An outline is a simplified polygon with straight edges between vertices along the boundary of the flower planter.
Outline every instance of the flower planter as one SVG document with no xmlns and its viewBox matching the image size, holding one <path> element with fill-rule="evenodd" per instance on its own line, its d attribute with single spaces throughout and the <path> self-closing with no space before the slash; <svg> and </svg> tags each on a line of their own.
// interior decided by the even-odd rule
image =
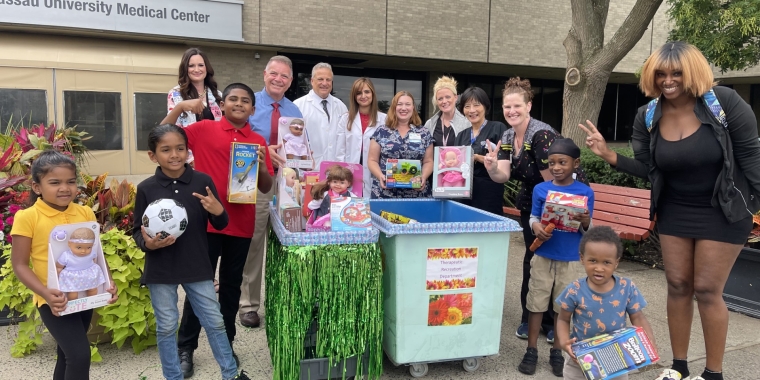
<svg viewBox="0 0 760 380">
<path fill-rule="evenodd" d="M 744 247 L 741 252 L 731 271 L 724 290 L 723 297 L 727 305 L 729 310 L 742 313 L 756 318 L 760 318 L 760 250 Z"/>
</svg>

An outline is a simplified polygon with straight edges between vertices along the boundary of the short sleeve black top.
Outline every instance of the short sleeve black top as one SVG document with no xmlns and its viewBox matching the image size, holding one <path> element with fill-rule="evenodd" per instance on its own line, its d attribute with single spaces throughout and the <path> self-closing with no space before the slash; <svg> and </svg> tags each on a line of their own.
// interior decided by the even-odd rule
<svg viewBox="0 0 760 380">
<path fill-rule="evenodd" d="M 214 275 L 208 254 L 207 221 L 219 231 L 228 225 L 228 216 L 226 211 L 217 217 L 209 213 L 202 207 L 199 199 L 193 196 L 193 192 L 206 195 L 206 187 L 210 188 L 214 196 L 220 198 L 211 178 L 206 174 L 192 169 L 185 163 L 185 172 L 178 178 L 171 178 L 165 175 L 159 167 L 153 176 L 138 184 L 134 210 L 133 239 L 145 253 L 145 267 L 142 282 L 146 284 L 178 284 L 195 282 L 214 279 Z M 141 232 L 142 216 L 150 203 L 161 198 L 174 199 L 182 204 L 188 215 L 187 229 L 172 245 L 152 251 L 147 248 Z"/>
<path fill-rule="evenodd" d="M 457 135 L 454 129 L 451 125 L 442 127 L 442 122 L 439 117 L 433 131 L 434 147 L 443 146 L 456 146 L 456 137 Z"/>
</svg>

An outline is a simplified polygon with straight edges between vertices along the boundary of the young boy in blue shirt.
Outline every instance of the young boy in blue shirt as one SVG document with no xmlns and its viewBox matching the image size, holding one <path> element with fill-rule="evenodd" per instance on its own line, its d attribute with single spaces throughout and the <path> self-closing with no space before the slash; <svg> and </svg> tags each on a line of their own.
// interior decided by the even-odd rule
<svg viewBox="0 0 760 380">
<path fill-rule="evenodd" d="M 653 331 L 642 310 L 647 304 L 638 288 L 630 279 L 616 276 L 614 272 L 618 265 L 624 248 L 618 236 L 610 227 L 601 226 L 589 229 L 581 239 L 579 249 L 586 276 L 572 282 L 555 301 L 561 308 L 556 326 L 556 339 L 571 359 L 564 365 L 564 379 L 579 380 L 586 379 L 571 349 L 573 343 L 626 327 L 626 313 L 630 318 L 632 325 L 642 327 L 656 350 Z M 626 374 L 616 378 L 624 380 L 628 378 Z"/>
<path fill-rule="evenodd" d="M 573 174 L 580 164 L 580 150 L 571 139 L 558 139 L 553 142 L 548 151 L 548 166 L 554 180 L 538 184 L 534 189 L 530 225 L 535 236 L 544 243 L 536 250 L 531 265 L 529 289 L 526 301 L 526 307 L 530 313 L 528 324 L 528 348 L 518 368 L 520 372 L 531 375 L 535 374 L 538 357 L 537 342 L 543 313 L 547 310 L 549 304 L 567 285 L 576 280 L 581 273 L 578 249 L 582 235 L 589 228 L 593 211 L 594 193 L 590 187 L 574 179 Z M 581 226 L 578 231 L 574 232 L 556 230 L 550 233 L 545 231 L 545 227 L 540 220 L 549 190 L 587 197 L 587 212 L 570 215 L 570 219 L 580 221 Z M 563 377 L 564 360 L 559 339 L 555 339 L 553 346 L 550 350 L 550 363 L 554 376 Z M 560 313 L 559 306 L 554 303 L 554 313 Z M 555 333 L 557 323 L 555 314 Z"/>
</svg>

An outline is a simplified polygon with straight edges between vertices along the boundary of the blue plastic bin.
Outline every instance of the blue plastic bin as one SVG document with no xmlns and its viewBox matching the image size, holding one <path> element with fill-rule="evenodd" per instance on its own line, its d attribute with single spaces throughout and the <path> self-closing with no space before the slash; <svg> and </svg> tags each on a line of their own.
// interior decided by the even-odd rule
<svg viewBox="0 0 760 380">
<path fill-rule="evenodd" d="M 515 221 L 448 200 L 411 199 L 407 200 L 371 200 L 372 224 L 381 231 L 380 242 L 384 257 L 383 291 L 384 295 L 383 349 L 394 364 L 411 364 L 410 372 L 415 377 L 425 376 L 428 362 L 462 360 L 466 371 L 478 369 L 480 357 L 498 354 L 499 348 L 510 233 L 522 230 Z M 379 216 L 382 211 L 387 211 L 418 220 L 416 224 L 392 224 Z M 451 281 L 442 286 L 461 286 L 457 288 L 439 289 L 440 281 Z M 441 325 L 441 312 L 447 312 L 445 322 Z M 477 260 L 473 261 L 472 253 L 477 252 Z M 452 311 L 447 305 L 457 308 Z"/>
</svg>

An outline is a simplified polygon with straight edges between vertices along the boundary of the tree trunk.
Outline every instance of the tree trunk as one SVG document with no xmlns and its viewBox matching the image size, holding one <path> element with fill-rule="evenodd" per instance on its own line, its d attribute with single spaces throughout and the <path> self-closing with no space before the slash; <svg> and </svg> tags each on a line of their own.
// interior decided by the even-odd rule
<svg viewBox="0 0 760 380">
<path fill-rule="evenodd" d="M 578 126 L 588 120 L 597 123 L 608 79 L 613 69 L 641 38 L 663 0 L 637 0 L 626 19 L 610 40 L 604 45 L 604 30 L 609 7 L 609 0 L 571 0 L 572 18 L 572 26 L 564 42 L 567 53 L 567 68 L 563 96 L 563 114 L 562 135 L 571 139 L 579 146 L 585 146 L 585 134 Z"/>
</svg>

